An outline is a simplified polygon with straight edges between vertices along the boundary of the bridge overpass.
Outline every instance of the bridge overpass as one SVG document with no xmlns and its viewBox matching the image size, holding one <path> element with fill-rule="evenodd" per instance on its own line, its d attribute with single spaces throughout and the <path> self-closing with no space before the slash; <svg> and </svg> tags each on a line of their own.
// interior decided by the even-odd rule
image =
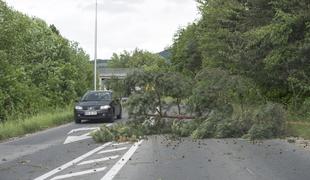
<svg viewBox="0 0 310 180">
<path fill-rule="evenodd" d="M 134 69 L 128 68 L 100 68 L 99 70 L 98 68 L 99 78 L 99 86 L 104 89 L 106 87 L 105 85 L 107 81 L 108 80 L 114 78 L 121 79 L 125 79 L 126 75 L 134 71 Z"/>
</svg>

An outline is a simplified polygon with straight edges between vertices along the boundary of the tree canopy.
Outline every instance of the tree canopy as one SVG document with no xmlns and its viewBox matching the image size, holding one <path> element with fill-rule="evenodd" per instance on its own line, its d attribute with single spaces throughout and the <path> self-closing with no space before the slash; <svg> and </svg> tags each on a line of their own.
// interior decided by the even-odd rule
<svg viewBox="0 0 310 180">
<path fill-rule="evenodd" d="M 307 0 L 292 0 L 294 1 L 283 0 L 198 0 L 198 6 L 201 14 L 201 18 L 186 28 L 179 31 L 174 41 L 172 55 L 173 59 L 172 63 L 176 66 L 179 71 L 184 71 L 206 68 L 219 68 L 233 75 L 238 75 L 252 79 L 257 85 L 261 92 L 267 100 L 288 104 L 295 104 L 302 103 L 303 99 L 310 96 L 310 56 L 309 52 L 310 48 L 309 40 L 310 26 L 310 2 Z M 202 67 L 198 64 L 201 60 Z"/>
<path fill-rule="evenodd" d="M 54 25 L 47 25 L 43 20 L 33 17 L 29 17 L 8 7 L 5 2 L 0 0 L 0 88 L 0 121 L 5 120 L 13 115 L 23 114 L 23 116 L 32 114 L 50 107 L 62 106 L 70 103 L 83 93 L 90 87 L 91 79 L 91 69 L 88 55 L 81 49 L 77 43 L 69 41 L 60 35 L 60 33 Z"/>
</svg>

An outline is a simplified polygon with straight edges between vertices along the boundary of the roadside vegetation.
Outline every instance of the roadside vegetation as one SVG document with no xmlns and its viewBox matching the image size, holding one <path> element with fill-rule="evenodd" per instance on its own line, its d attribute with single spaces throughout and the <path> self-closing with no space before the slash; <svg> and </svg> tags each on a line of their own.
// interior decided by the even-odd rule
<svg viewBox="0 0 310 180">
<path fill-rule="evenodd" d="M 70 104 L 78 97 L 82 95 L 91 85 L 92 72 L 88 55 L 79 47 L 77 43 L 69 41 L 63 37 L 54 25 L 48 25 L 41 19 L 34 17 L 30 17 L 14 10 L 6 5 L 6 3 L 0 0 L 0 102 L 0 140 L 9 137 L 18 136 L 24 133 L 29 133 L 44 128 L 66 122 L 72 119 L 69 115 L 69 111 L 65 112 L 61 110 L 59 116 L 56 110 L 65 109 Z"/>
<path fill-rule="evenodd" d="M 42 112 L 30 117 L 21 119 L 10 120 L 0 124 L 0 141 L 15 137 L 23 136 L 23 135 L 36 132 L 42 130 L 52 127 L 58 126 L 69 122 L 72 122 L 73 117 L 72 110 L 72 106 L 69 106 L 65 108 L 56 108 L 52 110 L 46 112 Z"/>
<path fill-rule="evenodd" d="M 188 121 L 168 118 L 170 123 L 164 126 L 174 135 L 181 136 L 190 136 L 194 138 L 213 138 L 242 137 L 252 139 L 261 139 L 292 136 L 310 137 L 309 125 L 310 121 L 310 29 L 309 0 L 296 1 L 276 0 L 253 0 L 249 1 L 237 0 L 198 0 L 197 4 L 201 17 L 187 27 L 179 29 L 173 39 L 173 45 L 168 49 L 171 53 L 170 60 L 139 50 L 112 56 L 111 67 L 127 67 L 139 69 L 123 81 L 117 80 L 110 82 L 110 88 L 115 91 L 126 90 L 118 93 L 129 97 L 127 104 L 131 119 L 142 124 L 150 121 L 150 114 L 155 115 L 154 128 L 156 129 L 156 122 L 160 123 L 173 113 L 173 107 L 178 107 L 175 115 L 184 116 L 191 116 L 194 120 Z M 94 137 L 98 141 L 97 135 L 107 130 L 105 127 L 103 131 L 98 131 Z M 130 130 L 136 131 L 128 124 Z M 117 134 L 114 129 L 111 134 Z"/>
</svg>

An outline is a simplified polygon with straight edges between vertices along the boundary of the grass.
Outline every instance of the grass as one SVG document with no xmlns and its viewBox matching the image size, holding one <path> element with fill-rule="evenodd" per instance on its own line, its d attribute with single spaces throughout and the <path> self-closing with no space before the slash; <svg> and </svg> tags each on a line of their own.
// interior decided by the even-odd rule
<svg viewBox="0 0 310 180">
<path fill-rule="evenodd" d="M 299 137 L 301 137 L 308 140 L 310 139 L 310 123 L 304 124 L 300 123 L 296 123 L 290 122 L 289 121 L 287 129 L 288 133 L 288 136 Z"/>
<path fill-rule="evenodd" d="M 58 108 L 49 112 L 43 112 L 36 115 L 35 116 L 24 119 L 6 121 L 6 122 L 0 124 L 0 140 L 5 140 L 10 138 L 22 136 L 26 134 L 32 133 L 43 130 L 49 128 L 61 125 L 72 121 L 73 117 L 72 109 L 69 105 L 68 107 L 62 109 Z"/>
<path fill-rule="evenodd" d="M 310 139 L 310 114 L 302 115 L 302 116 L 297 114 L 289 113 L 288 117 L 287 130 L 287 135 L 290 136 L 297 137 L 301 137 L 308 140 Z"/>
</svg>

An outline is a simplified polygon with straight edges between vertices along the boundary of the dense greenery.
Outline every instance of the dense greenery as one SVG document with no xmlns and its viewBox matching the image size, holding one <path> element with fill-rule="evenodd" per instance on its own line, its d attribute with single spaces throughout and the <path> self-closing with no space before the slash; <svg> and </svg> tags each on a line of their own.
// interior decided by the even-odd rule
<svg viewBox="0 0 310 180">
<path fill-rule="evenodd" d="M 29 17 L 12 9 L 6 5 L 6 3 L 0 0 L 0 88 L 0 121 L 4 121 L 10 119 L 22 119 L 26 116 L 32 115 L 48 108 L 58 107 L 62 107 L 71 103 L 79 96 L 87 90 L 90 86 L 92 76 L 89 58 L 77 43 L 68 40 L 62 37 L 54 25 L 48 26 L 43 20 L 33 17 Z"/>
<path fill-rule="evenodd" d="M 290 113 L 298 114 L 304 118 L 309 118 L 309 114 L 310 80 L 310 14 L 310 2 L 306 0 L 297 1 L 277 0 L 198 0 L 201 19 L 178 32 L 172 47 L 172 63 L 178 71 L 185 72 L 189 70 L 194 74 L 197 83 L 193 90 L 193 95 L 190 97 L 194 110 L 200 114 L 214 112 L 226 115 L 214 122 L 214 120 L 206 121 L 207 126 L 201 130 L 209 129 L 208 134 L 213 130 L 212 136 L 216 135 L 221 123 L 226 119 L 226 126 L 231 127 L 226 129 L 237 129 L 237 133 L 248 132 L 253 138 L 262 137 L 268 138 L 281 135 L 284 130 L 286 115 L 284 108 Z M 191 69 L 188 64 L 196 65 Z"/>
<path fill-rule="evenodd" d="M 173 47 L 173 56 L 172 61 L 175 66 L 182 71 L 187 70 L 194 72 L 200 69 L 207 68 L 215 68 L 223 70 L 232 75 L 236 75 L 249 78 L 254 81 L 256 86 L 265 100 L 283 104 L 288 108 L 292 108 L 296 110 L 304 103 L 305 99 L 310 97 L 310 32 L 310 2 L 307 0 L 294 0 L 292 1 L 282 0 L 199 0 L 199 9 L 202 16 L 198 21 L 177 33 Z M 188 63 L 194 65 L 195 69 L 188 67 Z"/>
<path fill-rule="evenodd" d="M 200 19 L 177 32 L 173 39 L 173 44 L 170 48 L 171 53 L 170 60 L 164 62 L 159 58 L 147 52 L 137 51 L 114 56 L 111 66 L 136 68 L 140 70 L 128 76 L 122 84 L 131 94 L 127 104 L 130 113 L 142 115 L 152 112 L 160 117 L 164 117 L 163 107 L 184 104 L 188 111 L 196 117 L 196 121 L 184 122 L 175 121 L 170 128 L 171 132 L 180 136 L 191 136 L 195 138 L 222 137 L 248 137 L 252 139 L 282 136 L 287 131 L 286 127 L 287 113 L 291 117 L 309 118 L 310 80 L 310 13 L 310 2 L 306 0 L 297 1 L 273 0 L 198 0 L 198 8 L 201 15 Z"/>
<path fill-rule="evenodd" d="M 137 49 L 131 53 L 127 51 L 123 51 L 125 52 L 118 55 L 119 54 L 114 54 L 111 58 L 111 60 L 108 65 L 111 68 L 134 68 L 132 69 L 138 68 L 142 68 L 148 70 L 155 70 L 155 69 L 159 70 L 159 68 L 164 67 L 166 64 L 166 59 L 164 59 L 161 55 L 157 54 L 153 54 L 149 52 Z"/>
</svg>

